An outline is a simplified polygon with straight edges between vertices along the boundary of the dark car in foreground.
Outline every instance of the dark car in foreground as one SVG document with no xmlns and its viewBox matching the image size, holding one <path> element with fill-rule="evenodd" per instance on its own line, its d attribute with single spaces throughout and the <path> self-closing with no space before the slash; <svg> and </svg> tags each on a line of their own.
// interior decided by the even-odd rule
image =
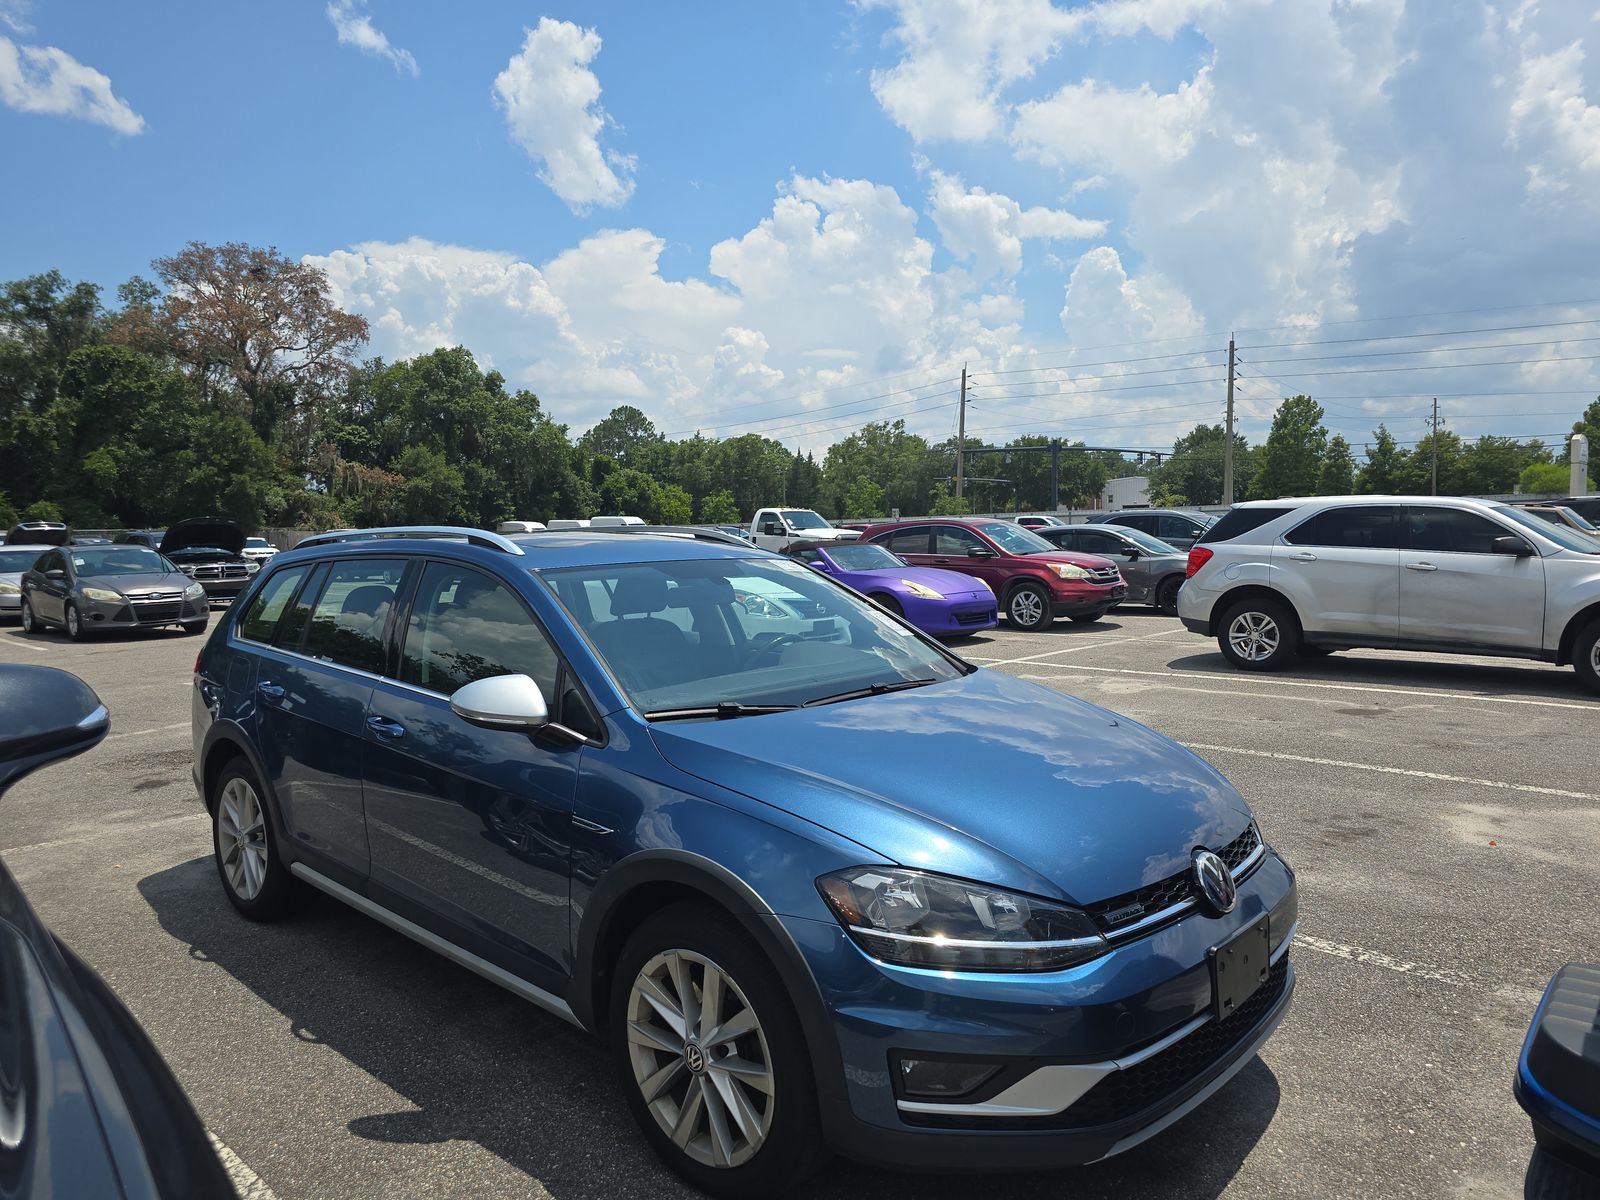
<svg viewBox="0 0 1600 1200">
<path fill-rule="evenodd" d="M 1234 787 L 1195 754 L 1149 729 L 1064 694 L 970 664 L 820 573 L 757 548 L 675 536 L 411 529 L 319 535 L 276 557 L 209 638 L 194 671 L 194 781 L 212 821 L 219 881 L 229 903 L 255 920 L 288 916 L 302 887 L 315 887 L 583 1029 L 608 1035 L 619 1086 L 650 1144 L 678 1173 L 718 1196 L 770 1195 L 797 1187 L 829 1152 L 918 1169 L 1038 1169 L 1126 1152 L 1205 1101 L 1247 1064 L 1286 1013 L 1294 986 L 1295 881 Z M 788 615 L 749 612 L 738 596 L 774 597 Z"/>
<path fill-rule="evenodd" d="M 10 1200 L 118 1200 L 230 1200 L 236 1195 L 195 1113 L 147 1035 L 102 979 L 40 921 L 6 866 L 0 861 L 0 1194 Z M 106 736 L 111 718 L 92 690 L 74 675 L 42 666 L 0 664 L 0 795 L 30 772 L 93 748 Z"/>
<path fill-rule="evenodd" d="M 783 552 L 877 602 L 927 634 L 946 637 L 966 635 L 994 628 L 997 624 L 996 598 L 986 582 L 955 571 L 913 567 L 883 547 L 869 543 L 800 542 L 789 547 Z"/>
<path fill-rule="evenodd" d="M 1167 613 L 1176 613 L 1178 592 L 1186 577 L 1187 553 L 1137 529 L 1109 525 L 1084 524 L 1070 526 L 1034 529 L 1035 533 L 1059 548 L 1099 555 L 1117 562 L 1128 589 L 1127 602 L 1148 604 Z"/>
<path fill-rule="evenodd" d="M 1033 531 L 999 519 L 926 518 L 875 525 L 862 534 L 862 540 L 882 545 L 914 566 L 953 569 L 983 580 L 998 599 L 999 609 L 1015 629 L 1031 631 L 1048 627 L 1055 618 L 1066 617 L 1083 624 L 1096 621 L 1127 596 L 1127 587 L 1115 563 L 1103 557 L 1060 550 Z"/>
<path fill-rule="evenodd" d="M 1528 1177 L 1527 1200 L 1573 1200 L 1600 1195 L 1600 964 L 1571 963 L 1565 966 L 1550 980 L 1534 1016 L 1519 1058 L 1513 1094 L 1532 1122 L 1537 1149 Z"/>
<path fill-rule="evenodd" d="M 235 522 L 217 518 L 192 518 L 174 524 L 164 532 L 158 548 L 161 554 L 202 586 L 210 599 L 233 599 L 244 589 L 248 582 L 260 569 L 261 563 L 243 554 L 246 538 L 241 527 Z"/>
<path fill-rule="evenodd" d="M 22 577 L 20 614 L 24 631 L 30 633 L 54 626 L 63 628 L 74 641 L 108 630 L 177 625 L 196 635 L 207 628 L 209 606 L 205 590 L 160 554 L 138 544 L 115 544 L 101 547 L 60 547 L 45 551 Z"/>
</svg>

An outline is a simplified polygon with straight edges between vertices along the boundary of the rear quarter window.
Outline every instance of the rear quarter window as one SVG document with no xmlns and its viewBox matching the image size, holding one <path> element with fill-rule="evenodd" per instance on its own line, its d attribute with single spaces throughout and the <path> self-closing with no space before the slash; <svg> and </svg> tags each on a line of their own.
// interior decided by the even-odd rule
<svg viewBox="0 0 1600 1200">
<path fill-rule="evenodd" d="M 1230 541 L 1249 533 L 1266 524 L 1292 512 L 1291 508 L 1260 507 L 1256 508 L 1233 508 L 1196 539 L 1198 544 L 1211 544 Z"/>
<path fill-rule="evenodd" d="M 280 570 L 269 577 L 257 592 L 239 625 L 239 635 L 249 640 L 265 643 L 271 643 L 296 588 L 311 569 L 308 564 Z"/>
</svg>

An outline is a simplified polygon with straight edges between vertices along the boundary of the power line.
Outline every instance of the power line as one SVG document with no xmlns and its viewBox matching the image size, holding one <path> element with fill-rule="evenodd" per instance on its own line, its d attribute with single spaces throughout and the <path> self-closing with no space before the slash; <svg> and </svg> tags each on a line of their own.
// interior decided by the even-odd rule
<svg viewBox="0 0 1600 1200">
<path fill-rule="evenodd" d="M 1580 356 L 1563 356 L 1510 360 L 1497 360 L 1480 363 L 1428 364 L 1386 367 L 1372 367 L 1306 372 L 1283 372 L 1287 377 L 1297 379 L 1331 376 L 1349 376 L 1378 373 L 1393 373 L 1417 371 L 1436 371 L 1470 369 L 1479 369 L 1502 366 L 1592 361 L 1600 358 L 1600 354 Z"/>
<path fill-rule="evenodd" d="M 1522 331 L 1570 327 L 1600 323 L 1600 317 L 1578 320 L 1476 328 L 1457 330 L 1432 331 L 1361 337 L 1262 343 L 1240 349 L 1283 349 L 1304 346 L 1330 345 L 1459 336 L 1481 333 Z"/>
<path fill-rule="evenodd" d="M 1220 350 L 1208 349 L 1126 359 L 1108 360 L 1086 363 L 1073 363 L 1063 365 L 980 372 L 973 372 L 973 379 L 989 376 L 1040 373 L 1051 371 L 1066 371 L 1083 368 L 1157 361 L 1173 358 L 1187 358 L 1202 355 L 1225 353 Z M 1221 364 L 1213 363 L 1204 365 L 1218 366 Z"/>
<path fill-rule="evenodd" d="M 1600 335 L 1591 337 L 1554 339 L 1539 341 L 1508 342 L 1461 346 L 1436 347 L 1411 350 L 1396 350 L 1330 355 L 1314 355 L 1275 359 L 1252 360 L 1256 365 L 1267 364 L 1330 361 L 1365 358 L 1450 353 L 1482 350 L 1570 344 L 1600 341 Z"/>
<path fill-rule="evenodd" d="M 1319 327 L 1407 320 L 1431 319 L 1436 317 L 1465 315 L 1494 312 L 1510 312 L 1541 308 L 1575 308 L 1593 304 L 1600 304 L 1600 298 L 1560 302 L 1547 302 L 1420 313 L 1403 314 L 1365 318 L 1353 318 L 1336 321 L 1317 321 Z M 1239 330 L 1243 332 L 1269 332 L 1280 329 L 1297 328 L 1286 324 Z"/>
</svg>

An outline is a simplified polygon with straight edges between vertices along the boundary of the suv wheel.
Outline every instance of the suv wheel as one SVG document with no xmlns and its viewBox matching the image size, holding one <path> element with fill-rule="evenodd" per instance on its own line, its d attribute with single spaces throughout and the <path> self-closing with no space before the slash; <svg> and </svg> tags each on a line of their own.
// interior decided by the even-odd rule
<svg viewBox="0 0 1600 1200">
<path fill-rule="evenodd" d="M 777 973 L 731 917 L 704 904 L 679 904 L 653 915 L 628 939 L 614 971 L 610 1018 L 616 1062 L 629 1106 L 658 1155 L 692 1185 L 719 1197 L 779 1194 L 798 1186 L 826 1160 L 810 1063 L 798 1020 Z"/>
<path fill-rule="evenodd" d="M 216 783 L 212 806 L 215 860 L 227 897 L 241 913 L 252 920 L 271 921 L 289 913 L 303 890 L 277 852 L 277 846 L 263 792 L 252 770 L 242 759 L 235 759 L 223 770 Z"/>
<path fill-rule="evenodd" d="M 1233 665 L 1242 669 L 1263 671 L 1280 669 L 1298 654 L 1300 639 L 1298 629 L 1289 607 L 1280 601 L 1262 598 L 1241 601 L 1229 609 L 1219 624 L 1218 643 L 1223 654 Z"/>
<path fill-rule="evenodd" d="M 1006 614 L 1012 626 L 1023 631 L 1031 632 L 1047 626 L 1052 620 L 1050 596 L 1039 583 L 1024 582 L 1015 586 L 1008 597 L 1006 604 Z"/>
<path fill-rule="evenodd" d="M 1600 694 L 1600 621 L 1595 621 L 1581 631 L 1573 643 L 1572 656 L 1575 672 L 1582 683 L 1591 692 Z"/>
</svg>

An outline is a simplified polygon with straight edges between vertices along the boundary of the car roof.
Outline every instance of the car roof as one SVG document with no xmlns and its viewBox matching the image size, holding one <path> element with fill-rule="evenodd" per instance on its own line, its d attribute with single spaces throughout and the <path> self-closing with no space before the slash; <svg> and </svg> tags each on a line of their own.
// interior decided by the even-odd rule
<svg viewBox="0 0 1600 1200">
<path fill-rule="evenodd" d="M 0 551 L 35 551 L 41 553 L 48 550 L 65 549 L 65 547 L 48 544 L 16 544 L 0 543 Z"/>
<path fill-rule="evenodd" d="M 491 546 L 471 544 L 461 538 L 434 536 L 351 537 L 282 552 L 273 561 L 281 566 L 308 559 L 363 554 L 436 555 L 467 559 L 482 564 L 541 571 L 575 567 L 730 558 L 773 558 L 778 556 L 748 543 L 742 545 L 663 534 L 637 533 L 621 534 L 578 530 L 526 533 L 503 538 L 523 550 L 522 556 Z"/>
<path fill-rule="evenodd" d="M 1277 499 L 1240 502 L 1234 508 L 1303 508 L 1341 506 L 1351 504 L 1463 505 L 1484 509 L 1491 509 L 1501 506 L 1501 502 L 1468 497 L 1407 495 L 1345 495 L 1314 497 L 1286 497 Z"/>
</svg>

